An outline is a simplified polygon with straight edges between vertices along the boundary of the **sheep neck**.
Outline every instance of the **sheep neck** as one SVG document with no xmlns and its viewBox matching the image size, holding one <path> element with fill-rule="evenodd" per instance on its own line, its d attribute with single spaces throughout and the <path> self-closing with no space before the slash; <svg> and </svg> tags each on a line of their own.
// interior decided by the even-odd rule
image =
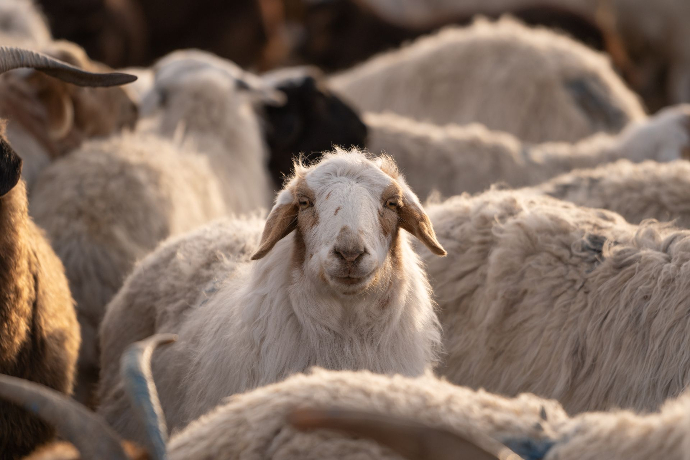
<svg viewBox="0 0 690 460">
<path fill-rule="evenodd" d="M 255 265 L 247 291 L 247 300 L 255 305 L 245 316 L 255 328 L 253 335 L 261 334 L 259 360 L 267 363 L 265 370 L 280 368 L 276 363 L 286 363 L 278 374 L 262 380 L 261 384 L 277 380 L 295 372 L 301 372 L 314 365 L 331 369 L 367 369 L 375 372 L 420 375 L 433 360 L 434 349 L 438 340 L 437 320 L 432 305 L 426 275 L 405 234 L 397 235 L 397 250 L 391 252 L 374 285 L 364 293 L 351 296 L 338 295 L 320 280 L 314 280 L 294 266 L 290 253 L 296 247 L 289 236 L 263 260 Z M 292 360 L 285 360 L 285 351 L 270 345 L 285 342 L 287 337 L 291 342 L 290 347 L 297 351 Z M 266 280 L 280 280 L 277 288 L 266 293 Z M 263 291 L 267 294 L 255 295 Z"/>
<path fill-rule="evenodd" d="M 20 181 L 12 190 L 0 198 L 0 372 L 7 373 L 12 367 L 20 349 L 26 341 L 30 330 L 28 323 L 32 313 L 32 299 L 35 293 L 35 284 L 30 262 L 30 247 L 28 239 L 28 207 L 24 181 Z"/>
</svg>

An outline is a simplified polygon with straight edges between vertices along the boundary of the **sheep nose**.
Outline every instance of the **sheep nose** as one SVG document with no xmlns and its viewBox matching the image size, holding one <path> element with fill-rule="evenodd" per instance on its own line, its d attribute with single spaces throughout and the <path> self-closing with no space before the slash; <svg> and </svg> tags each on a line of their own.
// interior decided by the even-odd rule
<svg viewBox="0 0 690 460">
<path fill-rule="evenodd" d="M 340 247 L 336 246 L 333 251 L 342 259 L 348 262 L 355 262 L 363 255 L 365 251 L 363 247 Z"/>
</svg>

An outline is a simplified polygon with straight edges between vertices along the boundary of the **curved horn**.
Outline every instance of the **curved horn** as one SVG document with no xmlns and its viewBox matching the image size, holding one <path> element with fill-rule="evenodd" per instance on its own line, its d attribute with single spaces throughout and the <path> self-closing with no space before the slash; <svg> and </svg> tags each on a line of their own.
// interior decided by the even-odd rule
<svg viewBox="0 0 690 460">
<path fill-rule="evenodd" d="M 114 72 L 105 74 L 88 72 L 60 61 L 39 53 L 15 47 L 0 47 L 0 73 L 19 68 L 32 68 L 40 71 L 48 75 L 79 86 L 85 86 L 104 87 L 121 85 L 135 81 L 137 77 L 132 75 Z"/>
<path fill-rule="evenodd" d="M 146 339 L 130 345 L 125 351 L 121 359 L 121 374 L 126 393 L 138 418 L 144 423 L 149 451 L 155 460 L 166 460 L 167 429 L 165 420 L 151 372 L 150 362 L 152 354 L 157 346 L 175 341 L 178 336 L 171 334 L 157 334 Z"/>
<path fill-rule="evenodd" d="M 120 441 L 117 436 L 103 419 L 61 393 L 41 385 L 18 378 L 0 374 L 0 397 L 5 399 L 23 408 L 56 428 L 60 435 L 75 446 L 80 453 L 82 459 L 129 460 L 123 449 Z"/>
<path fill-rule="evenodd" d="M 411 460 L 517 460 L 521 458 L 511 452 L 490 453 L 467 439 L 442 429 L 432 428 L 418 423 L 397 418 L 341 409 L 298 409 L 288 415 L 288 421 L 299 430 L 320 429 L 330 429 L 342 431 L 355 436 L 371 439 L 389 448 L 395 452 Z M 488 445 L 497 445 L 492 441 L 488 441 Z"/>
</svg>

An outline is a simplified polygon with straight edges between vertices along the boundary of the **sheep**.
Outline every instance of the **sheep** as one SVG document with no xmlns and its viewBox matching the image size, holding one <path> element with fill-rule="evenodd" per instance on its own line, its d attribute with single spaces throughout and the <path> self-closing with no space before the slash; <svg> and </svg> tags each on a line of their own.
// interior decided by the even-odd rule
<svg viewBox="0 0 690 460">
<path fill-rule="evenodd" d="M 604 57 L 564 36 L 547 30 L 530 29 L 506 17 L 494 23 L 479 19 L 468 28 L 447 28 L 432 36 L 420 38 L 407 47 L 377 56 L 354 68 L 330 78 L 329 83 L 333 91 L 350 101 L 360 110 L 378 112 L 388 110 L 420 120 L 441 124 L 479 122 L 492 129 L 508 132 L 526 142 L 564 141 L 575 142 L 598 132 L 617 133 L 630 122 L 644 119 L 645 112 L 637 97 L 625 86 Z M 536 78 L 535 67 L 542 70 Z"/>
<path fill-rule="evenodd" d="M 3 130 L 0 134 L 0 334 L 0 372 L 39 382 L 64 393 L 70 393 L 80 339 L 73 302 L 61 262 L 52 250 L 44 234 L 28 215 L 28 204 L 25 185 L 21 178 L 22 160 L 7 141 Z M 33 68 L 68 82 L 89 86 L 107 86 L 121 84 L 131 81 L 129 75 L 117 74 L 106 75 L 86 72 L 51 58 L 24 49 L 0 47 L 0 73 L 19 68 Z M 13 405 L 2 403 L 0 407 L 0 459 L 18 459 L 52 436 L 52 428 Z"/>
<path fill-rule="evenodd" d="M 128 414 L 129 408 L 123 398 L 112 353 L 137 340 L 163 330 L 181 335 L 179 341 L 158 355 L 154 365 L 164 410 L 172 431 L 182 427 L 216 405 L 225 396 L 279 380 L 315 364 L 332 368 L 366 368 L 377 372 L 416 375 L 435 362 L 439 334 L 424 272 L 401 227 L 420 239 L 434 254 L 445 255 L 418 201 L 396 170 L 393 162 L 384 157 L 368 160 L 360 151 L 328 153 L 315 167 L 296 166 L 296 174 L 279 194 L 266 222 L 258 247 L 247 240 L 243 249 L 252 251 L 251 261 L 241 254 L 228 254 L 227 272 L 217 273 L 221 281 L 198 286 L 186 298 L 197 302 L 185 303 L 182 299 L 190 277 L 197 272 L 198 262 L 219 257 L 206 251 L 183 265 L 185 277 L 174 282 L 165 265 L 162 271 L 135 271 L 108 307 L 100 332 L 103 370 L 99 389 L 100 401 L 98 411 L 124 437 L 138 442 L 139 431 Z M 133 296 L 152 299 L 148 292 L 127 292 L 137 287 L 147 290 L 159 282 L 144 281 L 165 272 L 173 286 L 164 303 L 156 300 L 140 314 L 127 300 Z M 166 262 L 154 252 L 142 266 Z M 199 289 L 207 289 L 207 299 L 200 295 Z M 197 243 L 197 253 L 205 248 Z M 139 274 L 149 275 L 137 280 Z"/>
<path fill-rule="evenodd" d="M 575 170 L 557 177 L 536 187 L 535 190 L 546 195 L 582 206 L 608 209 L 619 214 L 631 223 L 638 224 L 647 219 L 655 219 L 659 221 L 671 221 L 678 227 L 690 229 L 690 210 L 688 206 L 689 201 L 687 193 L 690 189 L 690 163 L 680 160 L 668 163 L 658 163 L 651 160 L 636 164 L 623 159 L 597 168 Z"/>
<path fill-rule="evenodd" d="M 635 162 L 647 160 L 668 161 L 687 157 L 690 152 L 690 106 L 680 106 L 663 111 L 647 120 L 632 124 L 618 135 L 598 134 L 574 144 L 564 143 L 547 143 L 534 145 L 522 142 L 509 134 L 490 130 L 478 124 L 466 126 L 451 125 L 441 126 L 420 122 L 391 113 L 365 113 L 363 117 L 368 129 L 367 149 L 375 153 L 385 152 L 392 155 L 412 187 L 424 198 L 435 189 L 446 197 L 465 192 L 476 193 L 488 189 L 492 184 L 502 183 L 512 187 L 535 185 L 577 168 L 593 167 L 622 158 Z"/>
<path fill-rule="evenodd" d="M 184 146 L 188 145 L 205 154 L 219 177 L 228 210 L 238 213 L 250 212 L 269 205 L 273 187 L 267 170 L 268 152 L 261 132 L 260 121 L 255 111 L 256 107 L 266 103 L 279 104 L 284 102 L 284 95 L 265 84 L 256 76 L 242 70 L 232 63 L 209 53 L 193 50 L 175 51 L 162 59 L 154 66 L 155 78 L 154 86 L 143 98 L 140 109 L 142 118 L 138 131 L 150 133 L 169 138 L 181 138 Z"/>
<path fill-rule="evenodd" d="M 610 36 L 615 36 L 618 43 L 613 51 L 623 51 L 630 62 L 621 68 L 626 79 L 637 93 L 643 96 L 649 108 L 655 111 L 668 104 L 690 102 L 690 53 L 687 48 L 688 32 L 685 25 L 690 17 L 690 5 L 682 1 L 668 0 L 653 2 L 634 0 L 615 0 L 604 2 L 593 0 L 539 0 L 536 4 L 545 7 L 567 8 L 595 22 Z M 426 2 L 415 0 L 410 1 L 364 0 L 368 8 L 399 27 L 429 27 L 450 16 L 478 14 L 494 15 L 535 4 L 533 0 L 502 0 L 494 1 L 458 0 Z"/>
<path fill-rule="evenodd" d="M 40 172 L 54 159 L 77 147 L 87 138 L 105 136 L 123 129 L 133 128 L 138 116 L 137 109 L 124 87 L 100 88 L 76 87 L 36 72 L 11 72 L 3 75 L 0 84 L 8 88 L 3 93 L 3 101 L 0 105 L 0 116 L 11 119 L 7 129 L 7 137 L 23 160 L 23 177 L 30 192 Z M 110 70 L 90 61 L 82 49 L 73 44 L 65 42 L 54 42 L 41 48 L 41 52 L 77 67 L 94 72 Z"/>
<path fill-rule="evenodd" d="M 473 197 L 462 194 L 427 208 L 440 242 L 453 254 L 442 263 L 425 256 L 431 284 L 440 309 L 439 317 L 444 331 L 445 358 L 437 371 L 454 383 L 508 395 L 528 391 L 544 397 L 557 399 L 569 413 L 618 407 L 654 411 L 665 400 L 679 395 L 689 382 L 684 353 L 686 323 L 684 311 L 687 249 L 690 233 L 665 224 L 648 223 L 638 226 L 630 224 L 617 214 L 601 209 L 583 208 L 525 189 L 521 190 L 492 190 Z"/>
</svg>

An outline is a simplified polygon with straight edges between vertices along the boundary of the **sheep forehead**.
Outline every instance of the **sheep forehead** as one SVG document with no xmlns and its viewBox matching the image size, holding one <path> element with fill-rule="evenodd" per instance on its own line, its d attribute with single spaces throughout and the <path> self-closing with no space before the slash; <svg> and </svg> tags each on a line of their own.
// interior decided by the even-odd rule
<svg viewBox="0 0 690 460">
<path fill-rule="evenodd" d="M 378 165 L 358 151 L 346 152 L 341 151 L 336 154 L 329 154 L 316 166 L 308 171 L 304 178 L 305 184 L 314 192 L 316 199 L 322 199 L 335 188 L 345 185 L 355 185 L 368 191 L 370 195 L 378 200 L 382 194 L 395 180 L 380 169 Z"/>
</svg>

